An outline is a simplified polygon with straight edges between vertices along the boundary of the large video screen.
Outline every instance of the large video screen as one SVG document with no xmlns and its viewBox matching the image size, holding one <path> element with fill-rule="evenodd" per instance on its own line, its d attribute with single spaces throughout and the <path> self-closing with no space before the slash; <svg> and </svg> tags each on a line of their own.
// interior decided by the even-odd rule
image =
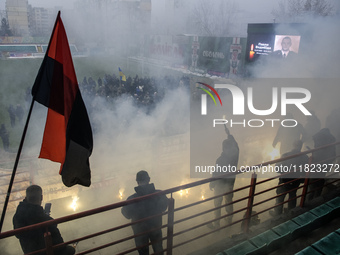
<svg viewBox="0 0 340 255">
<path fill-rule="evenodd" d="M 284 25 L 278 24 L 272 23 L 274 24 L 248 24 L 248 33 L 247 42 L 246 61 L 249 63 L 256 61 L 260 59 L 274 58 L 278 59 L 283 58 L 291 59 L 297 57 L 301 50 L 301 43 L 306 31 L 303 24 L 292 24 Z"/>
</svg>

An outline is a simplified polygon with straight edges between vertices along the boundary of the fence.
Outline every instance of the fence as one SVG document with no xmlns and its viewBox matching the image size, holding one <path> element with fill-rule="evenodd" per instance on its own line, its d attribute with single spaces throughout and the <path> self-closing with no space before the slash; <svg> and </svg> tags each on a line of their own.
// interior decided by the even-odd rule
<svg viewBox="0 0 340 255">
<path fill-rule="evenodd" d="M 162 216 L 165 224 L 161 226 L 163 234 L 164 251 L 168 254 L 186 254 L 198 250 L 219 239 L 225 239 L 226 235 L 219 231 L 228 231 L 225 233 L 248 233 L 252 225 L 256 224 L 255 218 L 266 218 L 269 211 L 277 206 L 284 205 L 293 199 L 297 199 L 299 206 L 304 208 L 307 194 L 315 191 L 307 188 L 320 179 L 308 178 L 311 173 L 306 171 L 306 177 L 301 185 L 296 188 L 296 197 L 288 199 L 281 203 L 275 203 L 277 198 L 294 190 L 276 195 L 276 189 L 285 184 L 278 184 L 278 178 L 283 176 L 279 175 L 268 178 L 258 178 L 257 173 L 251 173 L 251 178 L 239 178 L 243 172 L 239 171 L 235 173 L 226 173 L 225 177 L 237 175 L 234 191 L 215 196 L 207 197 L 203 194 L 196 195 L 203 189 L 196 189 L 218 179 L 216 178 L 209 178 L 182 185 L 141 197 L 101 207 L 18 229 L 0 233 L 0 240 L 8 238 L 18 234 L 37 229 L 45 229 L 45 238 L 46 248 L 29 254 L 36 254 L 45 250 L 48 255 L 53 254 L 53 249 L 74 243 L 87 244 L 77 248 L 77 254 L 85 254 L 101 252 L 97 254 L 127 254 L 136 251 L 139 247 L 135 247 L 132 241 L 136 237 L 132 234 L 125 234 L 130 231 L 131 226 L 155 217 Z M 75 238 L 64 243 L 52 246 L 52 240 L 47 230 L 48 226 L 55 224 L 63 224 L 73 222 L 74 226 L 78 226 L 80 220 L 85 220 L 93 216 L 99 217 L 106 212 L 112 213 L 122 207 L 164 194 L 168 196 L 168 209 L 164 213 L 130 223 L 107 226 L 111 223 L 103 222 L 104 229 Z M 339 143 L 329 145 L 307 151 L 284 158 L 270 161 L 261 164 L 261 166 L 270 165 L 306 154 L 311 155 L 315 151 L 338 145 Z M 338 183 L 339 171 L 338 167 L 333 167 L 331 172 L 327 176 L 327 182 L 321 188 Z M 233 201 L 228 204 L 223 204 L 216 208 L 213 203 L 213 199 L 233 193 Z M 234 208 L 233 212 L 222 215 L 216 219 L 214 211 L 232 204 Z M 214 229 L 206 227 L 213 222 L 229 218 L 233 215 L 233 220 L 229 221 Z M 180 197 L 195 195 L 193 202 L 188 203 Z M 103 242 L 99 245 L 92 245 L 95 237 Z M 336 161 L 339 155 L 330 159 Z M 218 231 L 219 235 L 213 235 Z M 110 238 L 104 237 L 108 234 Z"/>
</svg>

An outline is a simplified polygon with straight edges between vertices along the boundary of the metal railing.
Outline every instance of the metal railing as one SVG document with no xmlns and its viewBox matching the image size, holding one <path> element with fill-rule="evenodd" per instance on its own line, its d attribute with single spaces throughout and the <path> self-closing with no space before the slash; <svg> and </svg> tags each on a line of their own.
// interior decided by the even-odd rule
<svg viewBox="0 0 340 255">
<path fill-rule="evenodd" d="M 181 247 L 187 247 L 197 240 L 200 240 L 221 230 L 228 229 L 238 225 L 237 230 L 242 233 L 248 233 L 252 223 L 252 218 L 265 215 L 270 210 L 278 206 L 283 205 L 294 199 L 300 199 L 299 206 L 304 208 L 307 194 L 314 191 L 308 189 L 309 185 L 319 180 L 310 178 L 307 171 L 307 176 L 299 187 L 295 188 L 298 193 L 295 198 L 287 199 L 281 203 L 275 203 L 277 197 L 287 194 L 293 190 L 278 194 L 272 194 L 276 189 L 284 184 L 274 185 L 269 183 L 283 176 L 283 174 L 268 178 L 258 178 L 257 173 L 252 173 L 251 178 L 242 178 L 242 180 L 249 180 L 249 184 L 245 184 L 240 186 L 236 185 L 239 178 L 236 178 L 235 187 L 231 192 L 205 198 L 202 197 L 184 205 L 176 207 L 174 195 L 184 190 L 197 188 L 209 183 L 219 178 L 210 178 L 197 181 L 182 185 L 141 197 L 108 205 L 43 222 L 38 224 L 0 233 L 0 240 L 29 231 L 40 229 L 45 229 L 45 237 L 46 248 L 42 250 L 30 253 L 32 255 L 44 251 L 49 255 L 53 255 L 53 250 L 60 247 L 76 243 L 88 242 L 90 239 L 108 234 L 117 232 L 121 233 L 125 228 L 129 228 L 133 225 L 160 216 L 167 218 L 166 224 L 160 226 L 164 234 L 162 240 L 166 245 L 163 251 L 167 254 L 173 254 L 173 251 Z M 137 221 L 115 226 L 67 241 L 61 244 L 56 245 L 52 245 L 52 241 L 51 236 L 48 231 L 48 226 L 70 222 L 106 212 L 119 209 L 124 206 L 152 198 L 161 195 L 168 195 L 168 208 L 166 212 Z M 108 248 L 118 246 L 125 242 L 129 242 L 129 248 L 121 248 L 118 252 L 110 251 L 110 254 L 127 254 L 135 251 L 142 247 L 135 247 L 132 242 L 136 235 L 128 235 L 95 247 L 80 250 L 75 254 L 87 254 Z M 303 152 L 284 158 L 269 161 L 258 165 L 264 166 L 273 164 L 306 154 L 310 155 L 315 151 L 340 144 L 340 142 Z M 233 192 L 234 197 L 232 202 L 216 207 L 210 202 L 219 197 L 224 196 Z M 237 208 L 231 213 L 222 215 L 218 219 L 211 215 L 216 209 L 222 208 L 232 204 Z M 233 215 L 234 220 L 214 229 L 206 228 L 207 224 L 224 219 Z M 328 180 L 324 186 L 331 185 L 338 181 L 339 172 L 332 172 L 327 176 Z M 224 177 L 241 174 L 243 172 L 239 171 L 235 173 L 227 173 L 222 176 Z M 188 215 L 185 215 L 184 211 L 190 211 Z M 332 160 L 335 160 L 340 156 L 338 155 Z M 152 243 L 148 243 L 143 246 L 147 246 Z M 151 228 L 148 232 L 155 230 Z M 253 210 L 258 207 L 260 210 Z M 180 226 L 186 224 L 190 226 Z M 137 235 L 145 234 L 144 232 Z"/>
</svg>

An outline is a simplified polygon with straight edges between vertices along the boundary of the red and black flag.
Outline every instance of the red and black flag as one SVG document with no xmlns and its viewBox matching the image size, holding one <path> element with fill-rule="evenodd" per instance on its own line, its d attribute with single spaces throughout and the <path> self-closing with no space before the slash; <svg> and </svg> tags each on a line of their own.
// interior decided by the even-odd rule
<svg viewBox="0 0 340 255">
<path fill-rule="evenodd" d="M 85 186 L 90 186 L 91 182 L 91 174 L 89 160 L 93 147 L 93 139 L 91 126 L 85 105 L 82 98 L 78 85 L 68 41 L 59 11 L 46 53 L 32 89 L 33 99 L 47 107 L 48 109 L 46 124 L 39 158 L 49 159 L 52 161 L 61 163 L 60 172 L 64 184 L 69 187 L 78 184 Z"/>
</svg>

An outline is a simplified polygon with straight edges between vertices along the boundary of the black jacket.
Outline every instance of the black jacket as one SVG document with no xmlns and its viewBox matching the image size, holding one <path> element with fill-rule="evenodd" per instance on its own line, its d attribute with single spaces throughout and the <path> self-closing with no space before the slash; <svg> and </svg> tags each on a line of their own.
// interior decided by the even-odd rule
<svg viewBox="0 0 340 255">
<path fill-rule="evenodd" d="M 164 195 L 156 196 L 145 200 L 122 207 L 122 213 L 127 219 L 131 219 L 133 221 L 139 220 L 150 216 L 159 214 L 163 212 L 167 209 L 168 203 L 168 199 L 165 194 Z M 132 227 L 135 233 L 142 232 L 146 231 L 152 228 L 157 228 L 162 226 L 162 216 L 156 217 L 138 224 L 132 225 Z M 128 200 L 150 194 L 151 194 L 156 192 L 160 190 L 156 190 L 153 183 L 149 184 L 135 187 L 136 193 L 128 197 L 127 201 Z"/>
<path fill-rule="evenodd" d="M 42 206 L 29 203 L 24 199 L 18 206 L 15 214 L 13 218 L 13 225 L 15 229 L 39 223 L 54 219 L 45 213 Z M 44 235 L 44 228 L 30 231 L 15 236 L 19 239 L 23 252 L 26 253 L 32 252 L 41 249 L 45 248 Z M 63 242 L 63 239 L 56 225 L 49 226 L 49 232 L 51 233 L 53 245 L 58 244 Z"/>
<path fill-rule="evenodd" d="M 312 163 L 319 164 L 330 164 L 334 162 L 336 154 L 336 146 L 334 145 L 320 150 L 318 150 L 312 153 L 313 161 Z M 314 147 L 316 148 L 324 146 L 328 144 L 331 144 L 336 142 L 336 141 L 335 137 L 331 134 L 328 128 L 323 128 L 317 133 L 313 136 L 314 143 Z"/>
<path fill-rule="evenodd" d="M 280 143 L 280 154 L 282 155 L 285 153 L 289 152 L 293 149 L 294 142 L 301 139 L 305 136 L 305 132 L 303 126 L 299 123 L 294 127 L 286 127 L 280 126 L 277 131 L 276 135 L 273 142 L 273 147 L 275 147 L 277 143 L 281 142 Z"/>
<path fill-rule="evenodd" d="M 225 166 L 226 168 L 230 167 L 236 167 L 237 169 L 239 158 L 239 148 L 238 144 L 232 135 L 229 135 L 227 139 L 223 141 L 223 146 L 224 148 L 220 156 L 217 158 L 216 163 L 216 168 L 217 166 L 221 167 Z M 217 185 L 231 184 L 233 185 L 235 181 L 236 175 L 232 175 L 234 176 L 230 176 L 227 178 L 221 178 L 220 180 L 214 181 L 209 184 L 210 188 L 214 188 L 216 184 Z M 212 175 L 213 177 L 217 177 L 221 175 L 228 173 L 226 172 L 219 172 L 215 171 Z"/>
<path fill-rule="evenodd" d="M 310 177 L 313 178 L 324 178 L 329 171 L 331 170 L 331 166 L 330 164 L 334 163 L 336 155 L 336 147 L 337 146 L 333 145 L 326 148 L 315 151 L 312 154 L 312 164 L 318 168 L 323 170 L 321 171 L 311 172 Z M 324 146 L 328 144 L 331 144 L 336 142 L 336 141 L 335 137 L 331 134 L 328 128 L 323 128 L 317 133 L 313 136 L 314 143 L 314 147 L 316 148 Z"/>
<path fill-rule="evenodd" d="M 275 51 L 270 55 L 273 57 L 279 59 L 284 59 L 283 55 L 281 50 L 277 50 Z M 295 59 L 297 57 L 297 53 L 293 51 L 289 51 L 288 55 L 285 57 L 288 59 Z"/>
<path fill-rule="evenodd" d="M 280 178 L 280 183 L 287 182 L 288 182 L 297 178 L 304 178 L 306 173 L 304 169 L 305 165 L 309 163 L 309 157 L 305 154 L 289 159 L 288 159 L 279 163 L 278 164 L 286 167 L 291 170 L 291 171 L 282 178 Z M 294 155 L 302 152 L 301 151 L 301 150 L 294 149 L 291 151 L 283 154 L 281 158 L 283 158 Z M 304 180 L 297 180 L 297 182 L 301 182 Z"/>
</svg>

